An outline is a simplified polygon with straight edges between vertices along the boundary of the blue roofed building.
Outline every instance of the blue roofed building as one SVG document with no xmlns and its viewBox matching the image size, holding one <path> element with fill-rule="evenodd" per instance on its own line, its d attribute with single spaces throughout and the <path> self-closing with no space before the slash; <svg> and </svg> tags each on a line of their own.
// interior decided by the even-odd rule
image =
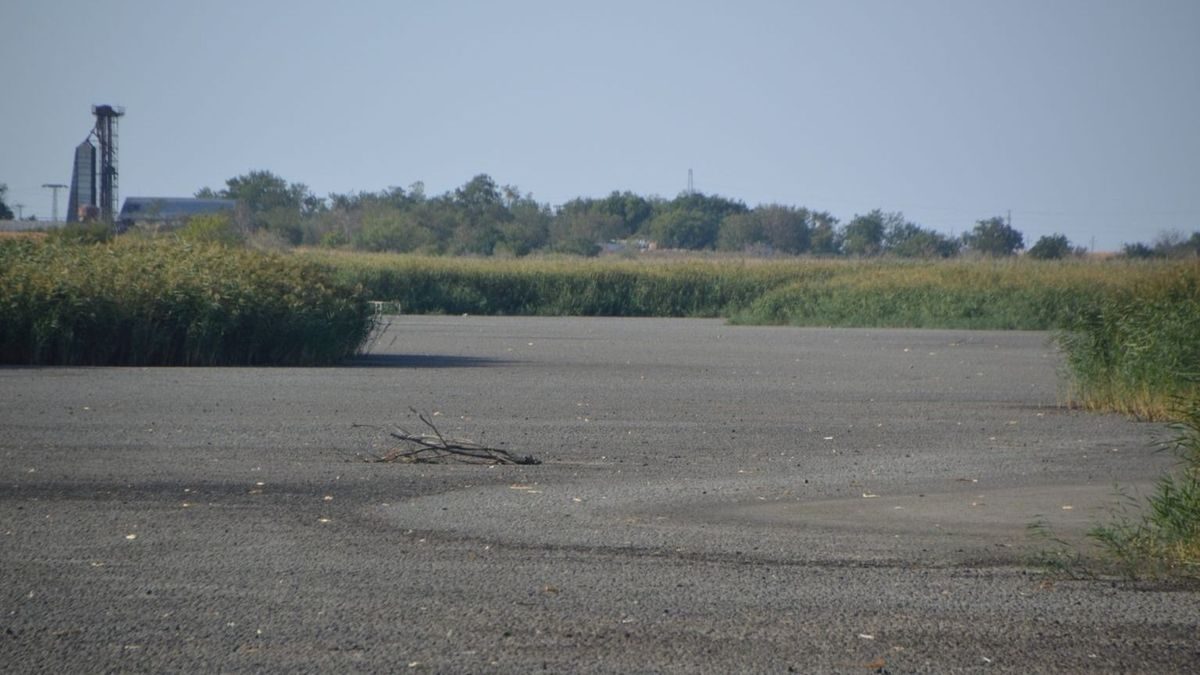
<svg viewBox="0 0 1200 675">
<path fill-rule="evenodd" d="M 124 230 L 134 225 L 153 224 L 173 226 L 182 224 L 192 217 L 233 211 L 237 204 L 236 200 L 223 199 L 151 197 L 129 197 L 125 201 L 116 220 Z"/>
</svg>

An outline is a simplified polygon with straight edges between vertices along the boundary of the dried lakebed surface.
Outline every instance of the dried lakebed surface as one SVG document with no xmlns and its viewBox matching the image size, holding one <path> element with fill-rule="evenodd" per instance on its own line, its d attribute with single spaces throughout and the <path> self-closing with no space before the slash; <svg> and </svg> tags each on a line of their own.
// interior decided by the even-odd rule
<svg viewBox="0 0 1200 675">
<path fill-rule="evenodd" d="M 367 356 L 348 367 L 320 369 L 0 368 L 0 664 L 6 672 L 176 671 L 687 672 L 1142 671 L 1187 672 L 1200 656 L 1200 601 L 1196 594 L 1143 584 L 1046 579 L 1025 563 L 1032 546 L 1025 527 L 1039 517 L 1075 540 L 1114 504 L 1113 483 L 1146 487 L 1172 460 L 1151 445 L 1162 427 L 1059 408 L 1058 356 L 1041 333 L 729 327 L 709 320 L 396 317 Z M 386 423 L 419 427 L 408 406 L 429 412 L 443 432 L 541 458 L 542 465 L 494 467 L 369 464 L 356 454 L 387 449 Z"/>
</svg>

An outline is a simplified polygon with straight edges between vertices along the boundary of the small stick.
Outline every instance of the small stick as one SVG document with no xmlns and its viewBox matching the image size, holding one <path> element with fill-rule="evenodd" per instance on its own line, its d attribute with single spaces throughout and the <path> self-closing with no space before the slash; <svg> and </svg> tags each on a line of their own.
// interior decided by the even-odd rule
<svg viewBox="0 0 1200 675">
<path fill-rule="evenodd" d="M 382 462 L 404 461 L 418 463 L 436 463 L 453 460 L 469 463 L 533 465 L 542 463 L 532 456 L 517 456 L 503 449 L 484 446 L 473 441 L 458 439 L 448 439 L 443 435 L 430 418 L 411 407 L 411 412 L 417 415 L 418 419 L 431 429 L 433 434 L 413 434 L 397 424 L 389 434 L 391 437 L 415 447 L 407 447 L 399 446 L 382 455 L 371 455 L 367 461 Z"/>
</svg>

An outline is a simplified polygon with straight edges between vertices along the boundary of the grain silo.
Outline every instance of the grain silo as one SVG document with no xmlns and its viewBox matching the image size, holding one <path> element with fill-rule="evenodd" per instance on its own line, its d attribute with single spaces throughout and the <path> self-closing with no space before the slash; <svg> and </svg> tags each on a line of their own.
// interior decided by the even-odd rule
<svg viewBox="0 0 1200 675">
<path fill-rule="evenodd" d="M 96 164 L 97 154 L 96 149 L 89 139 L 85 140 L 76 147 L 75 152 L 71 183 L 68 201 L 67 222 L 79 222 L 89 219 L 89 214 L 96 209 L 97 192 L 96 185 Z"/>
</svg>

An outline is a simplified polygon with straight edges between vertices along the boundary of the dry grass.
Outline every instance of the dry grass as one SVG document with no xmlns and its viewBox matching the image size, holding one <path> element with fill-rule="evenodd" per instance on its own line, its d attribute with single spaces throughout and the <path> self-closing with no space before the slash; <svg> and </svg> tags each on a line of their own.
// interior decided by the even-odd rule
<svg viewBox="0 0 1200 675">
<path fill-rule="evenodd" d="M 0 240 L 16 240 L 39 241 L 43 240 L 47 237 L 47 233 L 36 231 L 8 231 L 0 230 Z"/>
</svg>

